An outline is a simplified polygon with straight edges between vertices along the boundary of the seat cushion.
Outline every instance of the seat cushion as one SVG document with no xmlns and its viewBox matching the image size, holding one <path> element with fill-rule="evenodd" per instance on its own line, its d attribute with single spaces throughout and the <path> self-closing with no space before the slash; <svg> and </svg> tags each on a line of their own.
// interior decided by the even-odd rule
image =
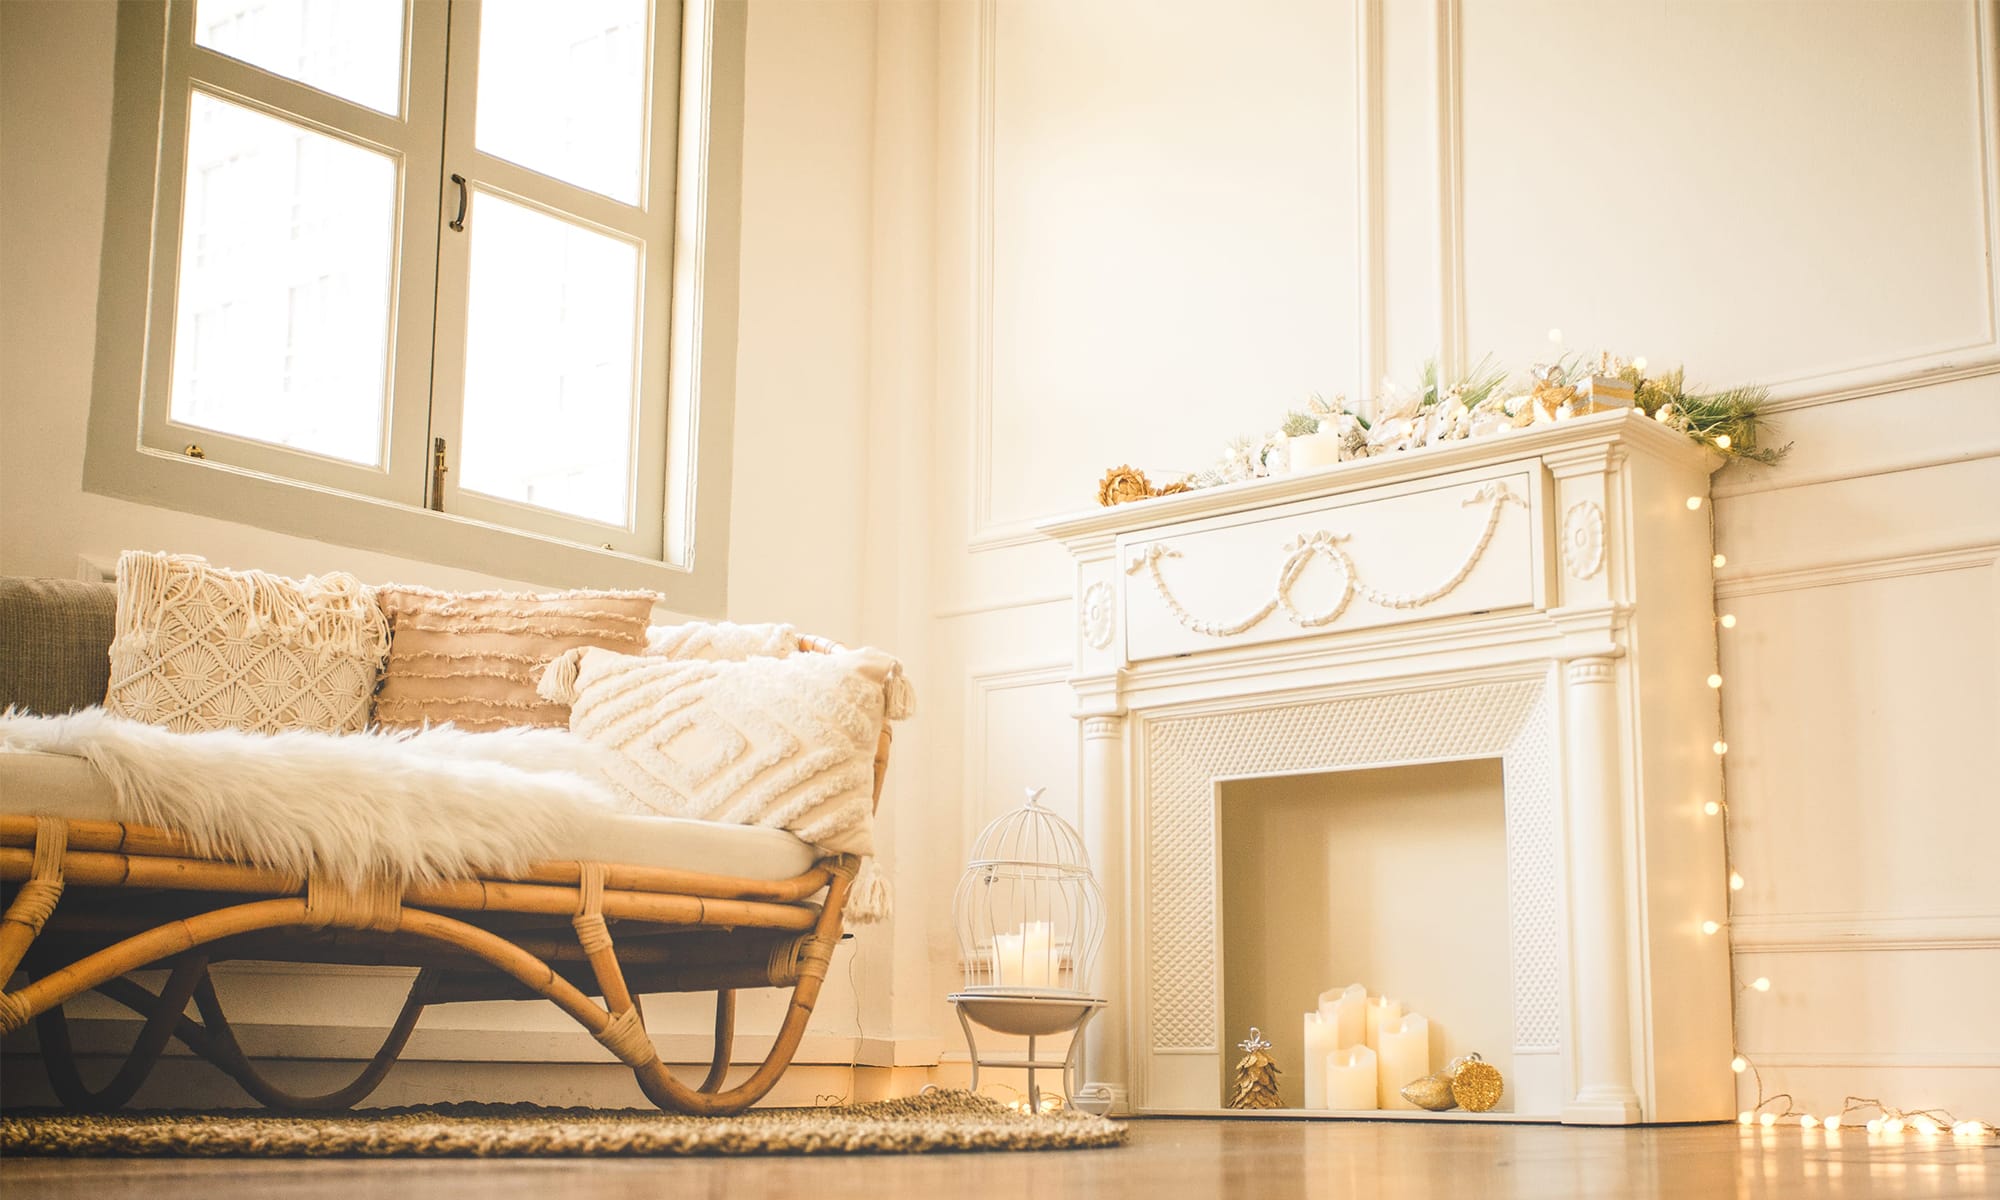
<svg viewBox="0 0 2000 1200">
<path fill-rule="evenodd" d="M 817 858 L 814 848 L 786 831 L 767 827 L 722 824 L 681 818 L 604 811 L 568 831 L 562 847 L 550 858 L 675 869 L 767 881 L 787 880 L 805 872 Z M 120 820 L 119 808 L 110 782 L 83 757 L 34 751 L 0 750 L 0 815 L 51 815 L 74 820 Z"/>
</svg>

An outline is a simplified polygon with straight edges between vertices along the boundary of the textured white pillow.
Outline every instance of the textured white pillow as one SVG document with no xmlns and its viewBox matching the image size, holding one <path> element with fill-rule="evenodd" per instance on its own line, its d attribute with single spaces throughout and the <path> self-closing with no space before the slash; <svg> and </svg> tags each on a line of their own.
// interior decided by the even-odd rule
<svg viewBox="0 0 2000 1200">
<path fill-rule="evenodd" d="M 725 622 L 694 622 L 680 625 L 649 627 L 646 631 L 645 654 L 681 660 L 739 661 L 758 656 L 785 657 L 799 651 L 799 633 L 789 624 L 738 625 Z"/>
<path fill-rule="evenodd" d="M 902 716 L 908 691 L 894 658 L 875 650 L 751 658 L 743 661 L 677 660 L 588 648 L 565 652 L 551 663 L 541 682 L 544 697 L 570 706 L 571 732 L 616 750 L 610 782 L 624 797 L 642 807 L 673 816 L 783 828 L 831 852 L 872 855 L 873 762 L 892 679 L 900 701 L 891 715 Z"/>
<path fill-rule="evenodd" d="M 365 726 L 376 681 L 388 649 L 388 627 L 371 589 L 344 572 L 296 580 L 259 572 L 236 572 L 213 567 L 200 557 L 126 551 L 118 562 L 115 635 L 109 651 L 110 680 L 104 705 L 111 713 L 183 732 L 234 729 L 265 733 L 297 729 L 355 733 Z"/>
</svg>

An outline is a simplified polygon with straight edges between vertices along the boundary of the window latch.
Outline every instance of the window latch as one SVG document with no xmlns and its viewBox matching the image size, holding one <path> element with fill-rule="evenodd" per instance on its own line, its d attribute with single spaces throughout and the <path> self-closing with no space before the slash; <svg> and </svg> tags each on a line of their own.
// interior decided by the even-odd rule
<svg viewBox="0 0 2000 1200">
<path fill-rule="evenodd" d="M 432 473 L 429 507 L 435 511 L 444 512 L 443 492 L 444 486 L 444 476 L 448 472 L 446 440 L 442 437 L 434 437 Z"/>
</svg>

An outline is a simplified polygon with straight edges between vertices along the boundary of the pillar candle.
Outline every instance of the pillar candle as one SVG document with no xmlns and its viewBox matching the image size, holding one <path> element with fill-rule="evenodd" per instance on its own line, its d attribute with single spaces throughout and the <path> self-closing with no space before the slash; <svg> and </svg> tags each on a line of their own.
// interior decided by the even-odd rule
<svg viewBox="0 0 2000 1200">
<path fill-rule="evenodd" d="M 1332 1052 L 1324 1060 L 1326 1107 L 1337 1110 L 1372 1110 L 1378 1108 L 1378 1082 L 1377 1055 L 1364 1044 L 1357 1044 Z"/>
<path fill-rule="evenodd" d="M 1337 1027 L 1334 1049 L 1366 1043 L 1366 1021 L 1367 993 L 1364 986 L 1356 983 L 1338 992 L 1321 993 L 1320 1005 L 1323 1014 L 1331 1008 Z"/>
<path fill-rule="evenodd" d="M 1020 986 L 1023 979 L 1023 934 L 996 933 L 994 937 L 993 959 L 995 983 L 1000 986 Z"/>
<path fill-rule="evenodd" d="M 1400 1001 L 1383 996 L 1370 998 L 1366 1001 L 1365 1016 L 1365 1041 L 1370 1049 L 1380 1052 L 1379 1038 L 1380 1030 L 1384 1023 L 1393 1021 L 1402 1015 L 1403 1009 Z"/>
<path fill-rule="evenodd" d="M 1378 1102 L 1380 1108 L 1410 1110 L 1419 1107 L 1401 1096 L 1401 1088 L 1430 1074 L 1428 1019 L 1420 1015 L 1408 1014 L 1384 1021 L 1380 1031 Z"/>
<path fill-rule="evenodd" d="M 1341 436 L 1332 432 L 1317 432 L 1288 438 L 1288 464 L 1292 472 L 1300 472 L 1333 465 L 1340 461 Z"/>
<path fill-rule="evenodd" d="M 1304 1108 L 1316 1109 L 1328 1107 L 1326 1092 L 1326 1069 L 1329 1055 L 1338 1049 L 1337 1042 L 1338 1022 L 1330 1017 L 1323 1003 L 1322 1010 L 1304 1013 L 1303 1059 Z"/>
<path fill-rule="evenodd" d="M 1022 932 L 1022 983 L 1028 987 L 1049 987 L 1053 982 L 1053 961 L 1051 953 L 1051 923 L 1046 921 L 1031 921 L 1024 924 Z"/>
</svg>

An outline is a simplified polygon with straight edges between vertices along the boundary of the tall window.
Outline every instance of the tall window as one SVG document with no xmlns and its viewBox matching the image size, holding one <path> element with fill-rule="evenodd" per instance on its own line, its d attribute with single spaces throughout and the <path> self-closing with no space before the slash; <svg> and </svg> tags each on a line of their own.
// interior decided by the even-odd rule
<svg viewBox="0 0 2000 1200">
<path fill-rule="evenodd" d="M 658 560 L 665 557 L 672 427 L 668 392 L 680 10 L 670 0 L 177 0 L 168 9 L 141 442 L 146 448 Z"/>
</svg>

